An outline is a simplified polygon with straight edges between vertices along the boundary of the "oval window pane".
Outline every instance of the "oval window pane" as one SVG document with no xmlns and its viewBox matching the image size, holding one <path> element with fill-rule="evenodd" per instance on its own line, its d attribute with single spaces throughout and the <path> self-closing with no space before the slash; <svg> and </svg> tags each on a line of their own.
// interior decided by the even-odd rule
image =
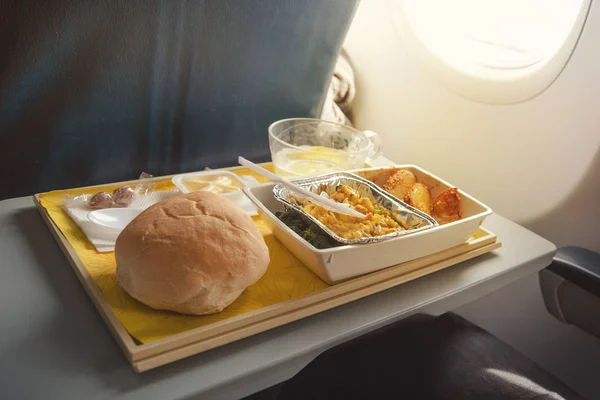
<svg viewBox="0 0 600 400">
<path fill-rule="evenodd" d="M 485 103 L 516 103 L 532 98 L 547 88 L 562 71 L 575 47 L 584 24 L 592 0 L 391 0 L 392 10 L 398 30 L 410 50 L 435 76 L 460 95 Z"/>
</svg>

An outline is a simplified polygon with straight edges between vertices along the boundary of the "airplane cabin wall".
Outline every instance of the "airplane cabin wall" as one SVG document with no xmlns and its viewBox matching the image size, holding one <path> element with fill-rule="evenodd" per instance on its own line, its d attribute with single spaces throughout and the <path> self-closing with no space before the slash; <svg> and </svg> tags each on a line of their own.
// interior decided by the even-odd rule
<svg viewBox="0 0 600 400">
<path fill-rule="evenodd" d="M 600 252 L 598 199 L 600 195 L 600 49 L 594 39 L 600 36 L 600 7 L 592 7 L 576 50 L 558 79 L 545 91 L 531 100 L 515 105 L 488 105 L 468 100 L 442 86 L 408 54 L 396 29 L 387 0 L 362 0 L 344 43 L 356 71 L 357 93 L 354 112 L 357 128 L 373 130 L 383 136 L 386 156 L 399 163 L 414 163 L 438 175 L 487 204 L 496 212 L 528 228 L 554 242 L 557 246 L 578 245 Z M 600 393 L 600 384 L 594 376 L 600 368 L 600 340 L 577 329 L 558 322 L 545 311 L 536 275 L 461 308 L 457 311 L 513 346 L 588 397 Z"/>
</svg>

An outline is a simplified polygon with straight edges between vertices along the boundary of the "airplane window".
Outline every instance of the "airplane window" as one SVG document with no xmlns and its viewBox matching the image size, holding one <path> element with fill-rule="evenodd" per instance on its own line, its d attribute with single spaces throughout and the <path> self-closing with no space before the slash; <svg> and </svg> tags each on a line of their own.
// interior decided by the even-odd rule
<svg viewBox="0 0 600 400">
<path fill-rule="evenodd" d="M 581 33 L 592 0 L 390 0 L 396 27 L 408 49 L 423 65 L 447 86 L 460 95 L 480 102 L 491 103 L 517 103 L 534 97 L 545 90 L 556 78 L 567 63 Z"/>
</svg>

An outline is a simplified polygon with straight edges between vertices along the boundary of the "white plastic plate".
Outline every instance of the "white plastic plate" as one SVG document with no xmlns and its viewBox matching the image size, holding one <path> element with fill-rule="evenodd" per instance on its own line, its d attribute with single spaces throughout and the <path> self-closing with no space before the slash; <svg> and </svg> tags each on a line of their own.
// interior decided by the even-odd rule
<svg viewBox="0 0 600 400">
<path fill-rule="evenodd" d="M 121 231 L 136 217 L 144 210 L 131 208 L 107 208 L 105 209 L 101 209 L 89 212 L 87 216 L 89 220 L 99 225 L 116 230 Z"/>
</svg>

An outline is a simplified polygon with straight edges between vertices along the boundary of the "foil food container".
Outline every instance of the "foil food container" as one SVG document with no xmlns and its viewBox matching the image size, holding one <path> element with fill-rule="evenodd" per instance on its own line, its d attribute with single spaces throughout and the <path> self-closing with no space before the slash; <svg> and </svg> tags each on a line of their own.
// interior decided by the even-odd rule
<svg viewBox="0 0 600 400">
<path fill-rule="evenodd" d="M 303 215 L 337 241 L 343 244 L 363 244 L 380 242 L 385 240 L 418 232 L 439 225 L 435 219 L 423 212 L 393 197 L 373 183 L 366 179 L 354 174 L 346 172 L 335 172 L 328 174 L 300 179 L 294 179 L 293 183 L 318 194 L 334 194 L 338 185 L 345 185 L 357 191 L 361 197 L 368 197 L 373 204 L 377 204 L 391 211 L 394 218 L 405 230 L 395 232 L 384 235 L 357 239 L 346 239 L 341 237 L 303 209 L 301 205 L 309 200 L 287 188 L 281 185 L 276 185 L 273 189 L 273 196 L 288 207 Z"/>
</svg>

